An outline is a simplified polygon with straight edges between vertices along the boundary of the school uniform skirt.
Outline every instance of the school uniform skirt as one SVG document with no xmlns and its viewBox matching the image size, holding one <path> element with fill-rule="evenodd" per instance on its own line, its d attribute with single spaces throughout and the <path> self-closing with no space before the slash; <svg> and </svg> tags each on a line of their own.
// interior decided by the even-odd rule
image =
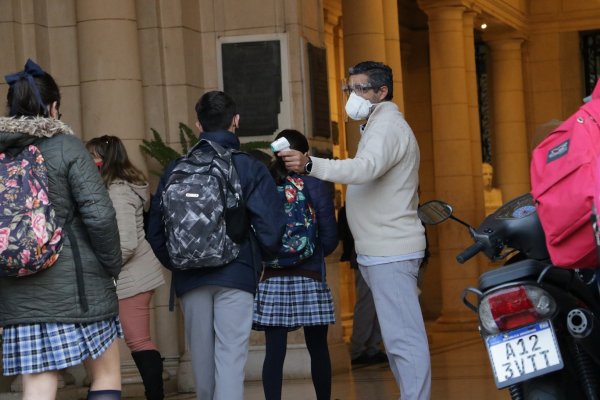
<svg viewBox="0 0 600 400">
<path fill-rule="evenodd" d="M 5 326 L 3 332 L 3 375 L 7 376 L 12 375 L 37 373 L 62 369 L 79 364 L 90 357 L 95 360 L 108 348 L 115 339 L 123 337 L 123 331 L 117 316 L 109 319 L 90 323 L 39 323 Z"/>
<path fill-rule="evenodd" d="M 305 326 L 327 325 L 335 323 L 335 317 L 332 296 L 330 290 L 326 284 L 307 277 L 297 276 L 281 276 L 269 278 L 259 284 L 254 303 L 253 330 L 263 330 L 267 327 L 287 327 L 290 331 Z"/>
</svg>

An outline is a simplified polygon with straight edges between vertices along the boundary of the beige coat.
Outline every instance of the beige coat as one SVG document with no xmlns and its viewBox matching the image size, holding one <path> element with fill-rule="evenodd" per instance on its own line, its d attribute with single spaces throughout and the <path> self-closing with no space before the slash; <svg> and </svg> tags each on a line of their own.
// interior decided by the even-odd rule
<svg viewBox="0 0 600 400">
<path fill-rule="evenodd" d="M 127 298 L 156 288 L 164 284 L 163 269 L 145 238 L 143 226 L 143 211 L 148 199 L 148 185 L 137 185 L 121 180 L 115 180 L 108 188 L 109 194 L 116 212 L 122 255 L 123 266 L 117 282 L 117 294 L 119 299 Z"/>
</svg>

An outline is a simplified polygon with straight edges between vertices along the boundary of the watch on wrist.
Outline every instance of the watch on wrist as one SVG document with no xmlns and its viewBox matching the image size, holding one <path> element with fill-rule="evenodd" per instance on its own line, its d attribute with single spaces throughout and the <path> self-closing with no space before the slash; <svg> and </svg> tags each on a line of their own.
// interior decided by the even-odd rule
<svg viewBox="0 0 600 400">
<path fill-rule="evenodd" d="M 308 175 L 309 174 L 311 173 L 313 164 L 313 163 L 309 156 L 308 159 L 308 160 L 304 167 L 304 174 Z"/>
</svg>

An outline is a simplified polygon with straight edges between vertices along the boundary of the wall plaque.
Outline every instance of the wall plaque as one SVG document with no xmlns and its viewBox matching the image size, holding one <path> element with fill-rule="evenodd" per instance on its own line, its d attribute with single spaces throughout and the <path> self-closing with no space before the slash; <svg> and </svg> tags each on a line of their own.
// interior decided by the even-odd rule
<svg viewBox="0 0 600 400">
<path fill-rule="evenodd" d="M 222 43 L 222 62 L 224 91 L 233 97 L 237 105 L 240 116 L 240 126 L 237 132 L 240 136 L 254 136 L 273 135 L 278 129 L 278 118 L 282 96 L 281 50 L 279 40 L 230 43 Z"/>
</svg>

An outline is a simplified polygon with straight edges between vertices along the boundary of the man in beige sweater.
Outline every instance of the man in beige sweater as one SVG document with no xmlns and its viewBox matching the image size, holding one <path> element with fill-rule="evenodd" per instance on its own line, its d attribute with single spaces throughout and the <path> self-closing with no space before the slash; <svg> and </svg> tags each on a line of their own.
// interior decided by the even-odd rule
<svg viewBox="0 0 600 400">
<path fill-rule="evenodd" d="M 381 63 L 366 60 L 350 68 L 348 84 L 344 89 L 350 95 L 345 109 L 350 118 L 357 120 L 367 119 L 367 123 L 361 126 L 361 137 L 355 159 L 335 160 L 312 157 L 293 150 L 282 151 L 278 153 L 284 160 L 288 169 L 329 181 L 347 184 L 347 219 L 354 238 L 360 271 L 372 291 L 383 338 L 391 369 L 400 388 L 401 400 L 421 400 L 430 398 L 431 374 L 428 343 L 418 298 L 417 279 L 420 265 L 424 256 L 426 244 L 423 226 L 417 216 L 418 189 L 419 148 L 414 134 L 396 105 L 392 102 L 393 92 L 392 69 Z"/>
</svg>

